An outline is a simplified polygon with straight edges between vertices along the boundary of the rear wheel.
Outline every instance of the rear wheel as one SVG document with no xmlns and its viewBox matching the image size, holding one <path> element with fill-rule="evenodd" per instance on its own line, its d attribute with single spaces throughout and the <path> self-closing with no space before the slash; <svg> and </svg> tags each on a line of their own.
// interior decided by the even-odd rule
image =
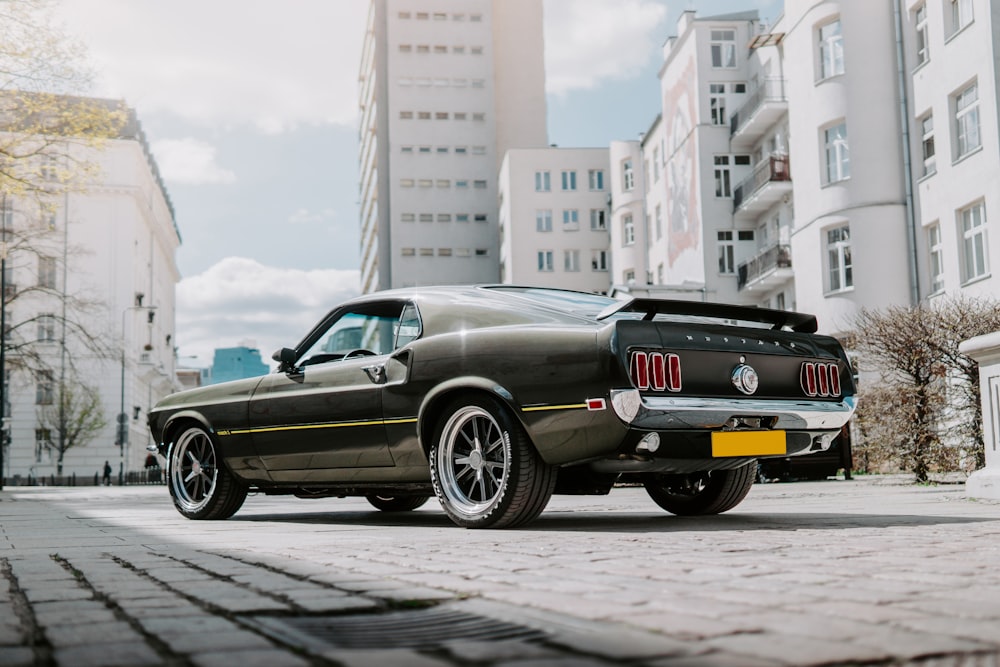
<svg viewBox="0 0 1000 667">
<path fill-rule="evenodd" d="M 370 504 L 381 511 L 390 512 L 402 512 L 415 510 L 425 504 L 430 496 L 393 496 L 372 494 L 365 497 Z"/>
<path fill-rule="evenodd" d="M 542 461 L 523 429 L 504 406 L 486 396 L 452 401 L 435 431 L 430 457 L 431 475 L 435 492 L 443 508 L 454 523 L 467 528 L 502 528 L 518 526 L 533 520 L 541 513 L 551 496 L 556 482 L 555 469 Z"/>
<path fill-rule="evenodd" d="M 646 491 L 657 505 L 669 512 L 678 515 L 705 515 L 722 513 L 738 505 L 746 496 L 754 482 L 757 467 L 755 461 L 732 470 L 705 471 L 691 474 L 653 474 L 645 475 L 643 481 Z"/>
<path fill-rule="evenodd" d="M 185 428 L 171 444 L 167 454 L 168 470 L 168 487 L 175 506 L 180 513 L 190 519 L 228 519 L 242 506 L 247 494 L 247 487 L 239 482 L 221 462 L 217 446 L 210 434 L 200 426 L 194 425 Z"/>
</svg>

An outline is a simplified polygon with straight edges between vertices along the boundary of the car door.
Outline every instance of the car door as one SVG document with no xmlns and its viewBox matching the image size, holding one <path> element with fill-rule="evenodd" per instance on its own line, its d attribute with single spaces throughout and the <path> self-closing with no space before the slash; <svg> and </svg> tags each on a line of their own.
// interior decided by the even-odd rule
<svg viewBox="0 0 1000 667">
<path fill-rule="evenodd" d="M 355 307 L 351 311 L 335 314 L 324 328 L 310 335 L 296 351 L 296 362 L 289 369 L 266 376 L 250 402 L 249 421 L 255 449 L 275 481 L 297 482 L 358 479 L 358 469 L 393 466 L 382 416 L 382 388 L 374 369 L 383 366 L 392 348 L 392 333 L 403 305 L 375 303 Z"/>
</svg>

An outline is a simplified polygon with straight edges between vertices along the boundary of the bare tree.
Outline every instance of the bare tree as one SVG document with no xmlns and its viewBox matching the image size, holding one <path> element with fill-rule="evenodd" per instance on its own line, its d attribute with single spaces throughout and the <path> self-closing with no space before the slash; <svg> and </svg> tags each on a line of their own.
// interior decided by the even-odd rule
<svg viewBox="0 0 1000 667">
<path fill-rule="evenodd" d="M 930 470 L 956 469 L 962 459 L 970 460 L 976 468 L 984 464 L 984 451 L 977 362 L 958 352 L 959 343 L 968 338 L 1000 329 L 1000 306 L 995 301 L 955 298 L 938 300 L 931 306 L 891 307 L 881 311 L 862 310 L 856 318 L 854 336 L 847 344 L 858 352 L 864 369 L 859 396 L 858 422 L 863 438 L 856 448 L 860 460 L 879 464 L 891 460 L 913 472 L 918 481 L 927 481 Z"/>
<path fill-rule="evenodd" d="M 50 437 L 50 445 L 57 455 L 57 474 L 62 475 L 64 456 L 70 448 L 88 445 L 107 425 L 98 391 L 80 382 L 60 383 L 58 390 L 58 396 L 53 404 L 40 406 L 38 410 L 38 422 L 41 428 L 49 430 L 54 437 Z"/>
</svg>

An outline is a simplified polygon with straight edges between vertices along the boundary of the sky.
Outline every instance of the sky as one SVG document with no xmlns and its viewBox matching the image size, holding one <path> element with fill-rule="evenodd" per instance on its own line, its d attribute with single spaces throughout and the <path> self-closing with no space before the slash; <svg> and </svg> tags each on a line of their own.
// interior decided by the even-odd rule
<svg viewBox="0 0 1000 667">
<path fill-rule="evenodd" d="M 121 99 L 136 109 L 173 204 L 182 240 L 176 259 L 182 278 L 177 287 L 176 337 L 180 366 L 210 366 L 214 349 L 243 345 L 259 348 L 266 363 L 276 348 L 294 345 L 325 312 L 359 291 L 359 249 L 357 133 L 359 60 L 369 0 L 56 0 L 56 14 L 65 33 L 83 43 L 95 76 L 94 95 Z M 658 73 L 664 41 L 674 33 L 679 12 L 693 8 L 701 17 L 755 9 L 770 23 L 779 17 L 783 0 L 541 0 L 543 4 L 549 141 L 560 146 L 607 146 L 610 141 L 638 138 L 660 111 Z"/>
</svg>

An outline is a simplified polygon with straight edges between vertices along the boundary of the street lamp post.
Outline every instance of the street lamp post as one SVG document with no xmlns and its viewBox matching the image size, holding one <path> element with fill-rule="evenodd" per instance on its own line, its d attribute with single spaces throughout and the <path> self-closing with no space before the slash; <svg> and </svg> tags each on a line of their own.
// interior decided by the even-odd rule
<svg viewBox="0 0 1000 667">
<path fill-rule="evenodd" d="M 154 311 L 156 307 L 136 305 L 127 307 L 122 311 L 122 321 L 120 395 L 120 411 L 117 417 L 116 434 L 116 443 L 120 449 L 119 476 L 119 486 L 124 485 L 125 477 L 125 453 L 128 437 L 128 416 L 125 410 L 125 384 L 126 362 L 126 316 L 128 312 L 137 310 Z"/>
<path fill-rule="evenodd" d="M 4 236 L 0 244 L 0 490 L 3 490 L 4 474 L 4 451 L 7 446 L 7 423 L 5 406 L 7 398 L 6 393 L 5 360 L 6 338 L 6 271 L 7 251 L 8 251 L 5 225 L 3 231 Z M 3 201 L 4 207 L 0 216 L 6 216 L 6 196 Z"/>
</svg>

